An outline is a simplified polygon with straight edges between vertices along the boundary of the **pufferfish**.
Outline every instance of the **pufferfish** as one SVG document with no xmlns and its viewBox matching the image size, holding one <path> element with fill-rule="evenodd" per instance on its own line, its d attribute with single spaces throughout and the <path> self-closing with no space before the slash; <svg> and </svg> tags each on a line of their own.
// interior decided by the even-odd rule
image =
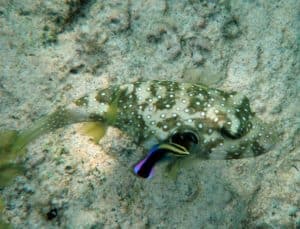
<svg viewBox="0 0 300 229">
<path fill-rule="evenodd" d="M 226 92 L 199 84 L 182 83 L 170 81 L 151 80 L 153 81 L 138 81 L 133 83 L 118 85 L 113 85 L 107 88 L 96 90 L 76 100 L 72 103 L 59 109 L 54 113 L 39 120 L 29 129 L 12 135 L 4 144 L 0 145 L 0 151 L 9 151 L 16 152 L 25 147 L 28 143 L 42 134 L 73 123 L 84 122 L 94 122 L 101 123 L 103 135 L 107 126 L 114 126 L 128 134 L 136 144 L 142 145 L 149 153 L 146 157 L 134 166 L 134 173 L 143 178 L 147 178 L 153 176 L 153 168 L 155 164 L 167 155 L 171 155 L 187 157 L 192 155 L 202 159 L 237 159 L 257 156 L 267 152 L 274 143 L 274 134 L 269 127 L 256 117 L 251 110 L 248 98 L 235 92 Z"/>
</svg>

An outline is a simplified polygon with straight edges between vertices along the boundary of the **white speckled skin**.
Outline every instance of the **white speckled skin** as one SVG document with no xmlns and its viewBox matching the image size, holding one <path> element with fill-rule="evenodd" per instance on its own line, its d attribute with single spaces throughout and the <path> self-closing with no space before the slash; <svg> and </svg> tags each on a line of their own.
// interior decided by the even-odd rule
<svg viewBox="0 0 300 229">
<path fill-rule="evenodd" d="M 125 84 L 120 86 L 116 85 L 105 89 L 95 91 L 95 92 L 83 97 L 67 108 L 77 113 L 83 113 L 87 114 L 87 119 L 98 120 L 117 127 L 124 131 L 133 138 L 136 143 L 142 144 L 147 148 L 156 143 L 168 142 L 173 134 L 182 131 L 187 131 L 192 132 L 197 136 L 198 144 L 194 145 L 190 150 L 193 154 L 206 159 L 235 159 L 247 157 L 257 156 L 268 151 L 273 142 L 272 132 L 266 126 L 263 122 L 256 118 L 251 111 L 248 99 L 234 92 L 229 93 L 199 85 L 169 81 L 159 81 L 155 80 L 146 82 L 140 81 L 129 84 Z"/>
</svg>

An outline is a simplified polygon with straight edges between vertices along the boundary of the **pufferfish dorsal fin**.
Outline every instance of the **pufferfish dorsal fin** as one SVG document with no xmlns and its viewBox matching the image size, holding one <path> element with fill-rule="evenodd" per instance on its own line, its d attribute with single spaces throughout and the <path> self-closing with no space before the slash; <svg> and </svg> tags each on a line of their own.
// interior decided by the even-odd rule
<svg viewBox="0 0 300 229">
<path fill-rule="evenodd" d="M 226 74 L 224 73 L 216 72 L 211 69 L 207 68 L 205 69 L 201 69 L 193 67 L 186 67 L 183 72 L 183 78 L 179 80 L 179 82 L 188 83 L 205 85 L 210 87 L 214 87 L 222 81 L 226 76 Z"/>
</svg>

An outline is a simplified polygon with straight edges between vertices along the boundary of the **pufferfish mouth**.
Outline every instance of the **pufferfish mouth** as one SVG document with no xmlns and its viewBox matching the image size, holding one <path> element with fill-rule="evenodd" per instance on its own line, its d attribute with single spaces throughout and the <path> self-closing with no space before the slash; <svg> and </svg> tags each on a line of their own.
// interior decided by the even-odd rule
<svg viewBox="0 0 300 229">
<path fill-rule="evenodd" d="M 197 135 L 192 132 L 188 131 L 178 131 L 171 135 L 168 142 L 163 142 L 159 144 L 153 146 L 150 150 L 147 156 L 139 162 L 134 166 L 134 173 L 143 178 L 151 178 L 154 173 L 154 168 L 155 164 L 165 157 L 169 153 L 175 156 L 186 156 L 190 154 L 190 150 L 194 144 L 198 144 L 198 139 Z"/>
<path fill-rule="evenodd" d="M 189 151 L 194 145 L 198 144 L 199 140 L 198 141 L 198 137 L 194 132 L 190 131 L 177 131 L 179 132 L 175 132 L 170 138 L 170 142 L 173 144 L 179 145 L 183 147 Z"/>
</svg>

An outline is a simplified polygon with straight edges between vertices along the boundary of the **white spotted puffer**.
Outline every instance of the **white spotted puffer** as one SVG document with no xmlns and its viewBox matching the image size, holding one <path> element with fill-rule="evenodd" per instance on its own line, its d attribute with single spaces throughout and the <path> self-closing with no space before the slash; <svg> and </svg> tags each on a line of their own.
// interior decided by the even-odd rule
<svg viewBox="0 0 300 229">
<path fill-rule="evenodd" d="M 186 147 L 190 153 L 205 159 L 236 159 L 257 156 L 267 152 L 274 143 L 274 133 L 268 125 L 259 120 L 250 109 L 249 99 L 234 92 L 226 92 L 197 84 L 182 83 L 171 81 L 138 81 L 134 83 L 112 86 L 105 89 L 101 89 L 80 98 L 66 108 L 73 116 L 74 121 L 99 121 L 117 127 L 128 134 L 137 144 L 141 144 L 148 150 L 155 144 L 174 141 Z M 188 133 L 194 140 L 181 139 L 182 134 Z"/>
</svg>

